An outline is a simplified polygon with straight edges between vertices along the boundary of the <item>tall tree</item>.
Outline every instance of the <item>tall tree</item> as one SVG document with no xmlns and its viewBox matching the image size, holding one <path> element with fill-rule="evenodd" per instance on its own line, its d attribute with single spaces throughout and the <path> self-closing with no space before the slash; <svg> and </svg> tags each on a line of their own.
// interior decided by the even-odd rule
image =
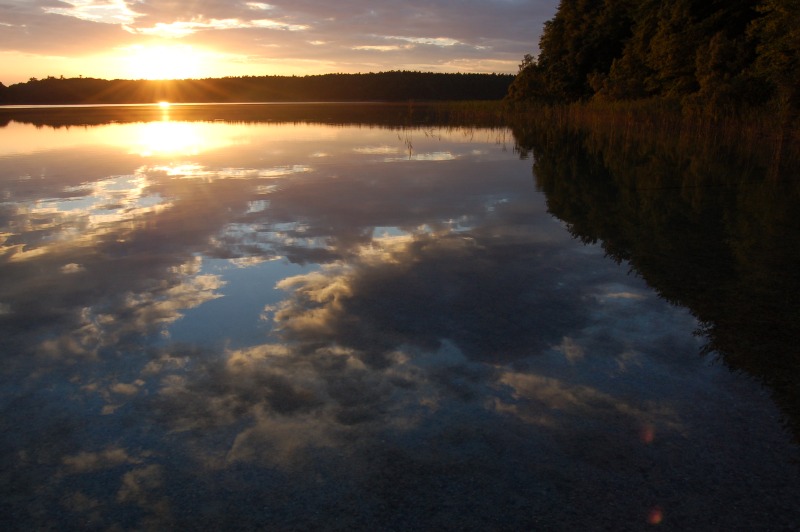
<svg viewBox="0 0 800 532">
<path fill-rule="evenodd" d="M 635 99 L 647 97 L 655 93 L 657 89 L 654 84 L 649 82 L 655 71 L 650 65 L 648 58 L 652 38 L 659 26 L 659 13 L 662 0 L 643 0 L 633 12 L 632 35 L 625 43 L 621 55 L 612 62 L 608 74 L 596 90 L 599 96 L 614 99 Z"/>
<path fill-rule="evenodd" d="M 770 84 L 774 90 L 776 99 L 783 108 L 800 109 L 800 47 L 800 0 L 764 0 L 757 9 L 763 16 L 755 20 L 750 28 L 750 33 L 757 41 L 757 56 L 754 66 L 755 73 Z"/>
<path fill-rule="evenodd" d="M 668 97 L 681 96 L 697 90 L 698 86 L 695 75 L 695 52 L 698 48 L 702 38 L 700 28 L 692 12 L 692 0 L 678 0 L 663 3 L 659 12 L 657 29 L 650 43 L 650 48 L 646 61 L 653 73 L 645 82 L 649 92 L 657 93 Z"/>
<path fill-rule="evenodd" d="M 594 93 L 591 82 L 592 74 L 608 72 L 612 62 L 621 52 L 626 41 L 630 37 L 634 0 L 561 0 L 554 19 L 546 22 L 540 42 L 540 53 L 534 68 L 525 71 L 524 75 L 528 80 L 535 79 L 552 99 L 569 101 L 589 97 Z"/>
<path fill-rule="evenodd" d="M 553 19 L 546 23 L 540 43 L 541 52 L 535 63 L 524 70 L 515 85 L 514 99 L 524 99 L 524 94 L 533 99 L 572 101 L 592 97 L 612 99 L 636 99 L 654 96 L 701 103 L 763 102 L 768 92 L 763 89 L 768 85 L 786 101 L 796 106 L 800 92 L 796 80 L 800 78 L 799 0 L 602 0 L 562 0 Z M 759 20 L 758 5 L 765 16 Z"/>
</svg>

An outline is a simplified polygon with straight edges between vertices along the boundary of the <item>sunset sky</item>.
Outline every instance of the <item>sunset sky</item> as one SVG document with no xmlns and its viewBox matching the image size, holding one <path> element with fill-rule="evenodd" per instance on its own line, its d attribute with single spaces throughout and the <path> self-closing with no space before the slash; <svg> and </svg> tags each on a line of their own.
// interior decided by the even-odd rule
<svg viewBox="0 0 800 532">
<path fill-rule="evenodd" d="M 482 72 L 515 73 L 524 53 L 536 53 L 543 22 L 553 17 L 559 0 L 337 0 L 273 0 L 266 2 L 209 0 L 181 1 L 127 0 L 0 0 L 0 81 L 6 85 L 49 76 L 115 78 L 127 79 L 194 78 L 251 75 L 296 75 L 407 70 L 434 72 Z"/>
</svg>

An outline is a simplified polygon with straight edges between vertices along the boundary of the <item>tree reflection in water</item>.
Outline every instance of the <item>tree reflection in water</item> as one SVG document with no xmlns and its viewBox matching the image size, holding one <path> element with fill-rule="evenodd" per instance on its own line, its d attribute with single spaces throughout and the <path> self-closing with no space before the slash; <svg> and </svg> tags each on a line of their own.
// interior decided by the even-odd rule
<svg viewBox="0 0 800 532">
<path fill-rule="evenodd" d="M 583 242 L 599 242 L 610 257 L 619 262 L 626 262 L 666 300 L 690 309 L 700 322 L 699 333 L 706 339 L 702 354 L 719 358 L 733 370 L 742 370 L 767 385 L 799 442 L 800 433 L 800 347 L 796 341 L 800 336 L 800 219 L 796 213 L 800 200 L 800 182 L 797 171 L 786 168 L 776 175 L 774 161 L 758 157 L 751 149 L 746 157 L 732 148 L 698 141 L 699 149 L 679 145 L 677 139 L 637 142 L 609 131 L 523 128 L 518 126 L 514 133 L 523 155 L 531 151 L 535 161 L 533 169 L 537 188 L 545 193 L 549 212 L 566 222 L 571 233 Z"/>
</svg>

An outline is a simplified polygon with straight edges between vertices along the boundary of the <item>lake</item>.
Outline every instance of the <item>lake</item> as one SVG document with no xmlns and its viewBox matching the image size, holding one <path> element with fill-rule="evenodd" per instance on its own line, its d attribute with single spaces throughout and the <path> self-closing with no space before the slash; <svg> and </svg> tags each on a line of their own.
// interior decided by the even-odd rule
<svg viewBox="0 0 800 532">
<path fill-rule="evenodd" d="M 656 149 L 582 134 L 452 123 L 412 105 L 173 105 L 2 109 L 0 115 L 0 351 L 3 357 L 0 403 L 0 514 L 7 530 L 77 529 L 456 530 L 783 530 L 800 528 L 800 387 L 800 238 L 798 181 L 752 161 Z"/>
</svg>

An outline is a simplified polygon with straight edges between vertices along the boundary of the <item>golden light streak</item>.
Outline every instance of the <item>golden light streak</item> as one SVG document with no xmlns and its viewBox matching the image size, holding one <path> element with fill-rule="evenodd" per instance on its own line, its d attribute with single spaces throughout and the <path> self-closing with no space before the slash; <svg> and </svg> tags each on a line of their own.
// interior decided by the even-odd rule
<svg viewBox="0 0 800 532">
<path fill-rule="evenodd" d="M 204 77 L 206 73 L 205 65 L 213 60 L 214 53 L 188 45 L 172 44 L 162 45 L 138 45 L 125 49 L 122 55 L 128 79 L 187 79 Z"/>
</svg>

